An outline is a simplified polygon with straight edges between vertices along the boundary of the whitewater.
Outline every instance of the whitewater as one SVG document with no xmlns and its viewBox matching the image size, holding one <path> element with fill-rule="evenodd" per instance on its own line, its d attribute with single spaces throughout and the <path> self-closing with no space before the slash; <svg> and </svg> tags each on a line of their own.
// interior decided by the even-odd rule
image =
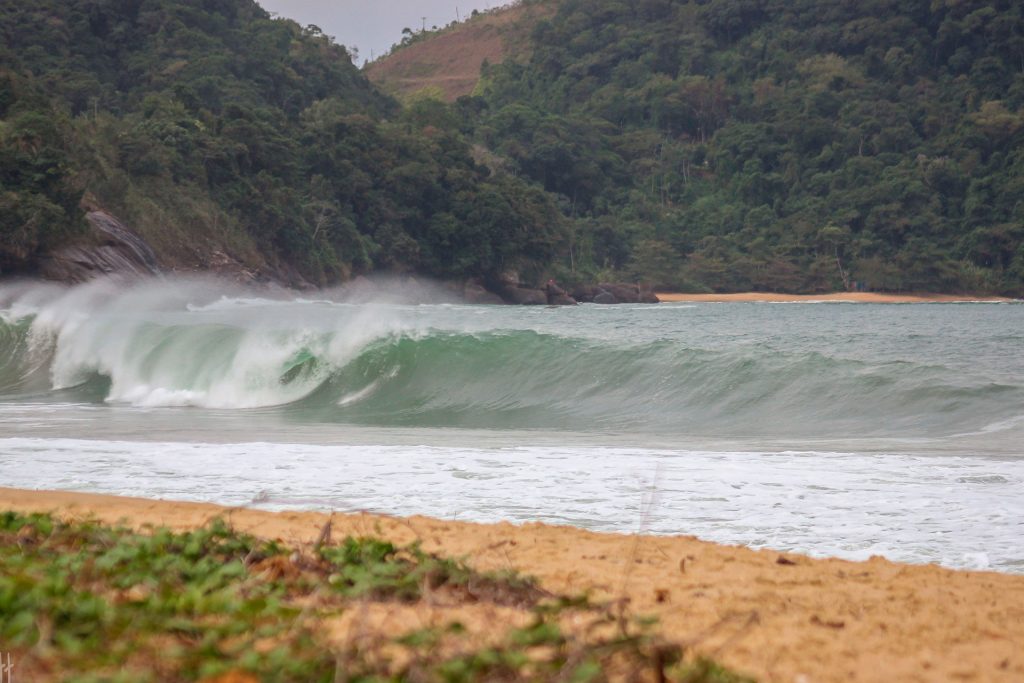
<svg viewBox="0 0 1024 683">
<path fill-rule="evenodd" d="M 130 284 L 104 280 L 72 288 L 29 282 L 0 285 L 0 485 L 190 500 L 273 509 L 309 509 L 427 515 L 462 520 L 562 523 L 602 531 L 698 535 L 709 540 L 856 560 L 879 554 L 897 560 L 1024 573 L 1024 306 L 1017 304 L 679 304 L 564 307 L 494 307 L 433 303 L 442 293 L 394 290 L 357 300 L 341 291 L 306 294 L 243 290 L 216 281 L 163 279 Z"/>
</svg>

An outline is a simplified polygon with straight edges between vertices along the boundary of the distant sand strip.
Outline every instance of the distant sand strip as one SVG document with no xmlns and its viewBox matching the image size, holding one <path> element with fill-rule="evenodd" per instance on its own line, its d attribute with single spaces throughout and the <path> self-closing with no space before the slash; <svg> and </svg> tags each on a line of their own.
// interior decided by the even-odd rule
<svg viewBox="0 0 1024 683">
<path fill-rule="evenodd" d="M 662 293 L 658 292 L 657 296 L 661 302 L 723 303 L 736 302 L 766 302 L 773 303 L 820 302 L 883 303 L 887 304 L 900 303 L 955 303 L 978 302 L 997 303 L 1018 302 L 1022 300 L 1001 297 L 979 297 L 938 294 L 889 294 L 862 292 L 844 292 L 810 295 L 798 295 L 756 292 L 725 294 L 704 294 Z"/>
<path fill-rule="evenodd" d="M 535 576 L 551 591 L 574 594 L 588 591 L 597 600 L 627 599 L 633 614 L 658 616 L 661 632 L 675 642 L 699 642 L 698 649 L 722 662 L 763 682 L 812 683 L 831 681 L 1024 681 L 1024 576 L 955 571 L 932 566 L 903 565 L 876 558 L 864 563 L 829 560 L 712 544 L 689 537 L 656 537 L 597 534 L 573 528 L 543 525 L 473 524 L 418 517 L 403 518 L 358 514 L 333 516 L 335 539 L 347 535 L 380 536 L 401 544 L 421 540 L 426 551 L 464 558 L 480 570 L 510 568 Z M 311 512 L 277 513 L 200 504 L 133 499 L 64 492 L 32 492 L 0 488 L 0 510 L 44 511 L 67 517 L 93 516 L 108 523 L 165 525 L 178 530 L 196 527 L 220 515 L 241 530 L 295 544 L 313 543 L 328 516 Z"/>
</svg>

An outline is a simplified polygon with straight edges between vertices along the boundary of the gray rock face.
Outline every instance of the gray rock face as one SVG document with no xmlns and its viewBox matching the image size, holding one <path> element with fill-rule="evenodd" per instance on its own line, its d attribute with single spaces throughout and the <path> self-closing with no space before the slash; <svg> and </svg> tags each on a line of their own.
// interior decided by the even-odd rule
<svg viewBox="0 0 1024 683">
<path fill-rule="evenodd" d="M 657 296 L 648 288 L 637 284 L 621 283 L 600 283 L 594 287 L 584 287 L 580 293 L 589 296 L 588 300 L 597 303 L 659 303 Z M 611 302 L 607 296 L 601 296 L 602 292 L 609 295 L 615 300 Z"/>
<path fill-rule="evenodd" d="M 548 305 L 548 300 L 547 296 L 543 290 L 516 287 L 507 287 L 503 292 L 505 300 L 511 303 L 521 305 Z"/>
<path fill-rule="evenodd" d="M 599 293 L 596 287 L 588 285 L 579 285 L 572 290 L 572 295 L 574 299 L 581 303 L 592 303 L 595 296 Z"/>
<path fill-rule="evenodd" d="M 203 266 L 205 270 L 214 274 L 219 278 L 232 281 L 247 286 L 260 286 L 273 284 L 279 284 L 277 281 L 246 267 L 236 259 L 219 249 L 214 249 Z"/>
<path fill-rule="evenodd" d="M 148 244 L 114 217 L 104 211 L 92 211 L 85 216 L 92 230 L 92 244 L 81 244 L 61 248 L 43 257 L 39 265 L 41 275 L 46 278 L 68 283 L 81 283 L 102 275 L 154 275 L 159 273 L 155 254 Z"/>
<path fill-rule="evenodd" d="M 479 283 L 472 281 L 468 281 L 463 288 L 463 298 L 467 304 L 478 304 L 501 305 L 506 303 L 500 296 L 487 290 Z"/>
<path fill-rule="evenodd" d="M 546 283 L 544 290 L 546 294 L 549 305 L 563 306 L 568 305 L 576 305 L 578 302 L 572 297 L 552 279 Z"/>
<path fill-rule="evenodd" d="M 639 288 L 635 285 L 620 283 L 599 283 L 598 287 L 602 290 L 609 293 L 615 298 L 618 303 L 639 303 Z"/>
<path fill-rule="evenodd" d="M 498 282 L 502 288 L 515 287 L 519 287 L 521 283 L 520 277 L 518 271 L 512 270 L 507 270 L 498 275 Z"/>
<path fill-rule="evenodd" d="M 592 298 L 592 302 L 596 304 L 615 304 L 620 303 L 613 294 L 607 291 L 601 290 Z"/>
<path fill-rule="evenodd" d="M 556 306 L 573 306 L 579 303 L 573 298 L 566 294 L 552 294 L 548 293 L 548 304 Z"/>
</svg>

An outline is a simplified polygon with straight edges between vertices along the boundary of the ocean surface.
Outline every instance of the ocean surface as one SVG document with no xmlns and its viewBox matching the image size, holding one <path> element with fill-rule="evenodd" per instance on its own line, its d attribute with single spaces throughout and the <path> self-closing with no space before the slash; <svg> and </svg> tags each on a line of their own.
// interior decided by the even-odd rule
<svg viewBox="0 0 1024 683">
<path fill-rule="evenodd" d="M 676 304 L 534 308 L 401 303 L 430 293 L 393 291 L 371 303 L 347 301 L 340 293 L 257 294 L 209 281 L 163 280 L 131 285 L 103 282 L 71 288 L 29 283 L 0 285 L 0 486 L 71 490 L 282 509 L 363 511 L 481 521 L 544 521 L 605 531 L 695 535 L 714 541 L 854 559 L 880 555 L 897 560 L 1024 573 L 1024 304 Z"/>
</svg>

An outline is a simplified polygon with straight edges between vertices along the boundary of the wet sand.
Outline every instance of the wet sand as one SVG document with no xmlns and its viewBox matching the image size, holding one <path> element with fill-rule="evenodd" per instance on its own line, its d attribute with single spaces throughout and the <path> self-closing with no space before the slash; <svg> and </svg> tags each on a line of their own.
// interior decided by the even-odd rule
<svg viewBox="0 0 1024 683">
<path fill-rule="evenodd" d="M 513 568 L 537 577 L 548 591 L 573 594 L 588 592 L 597 600 L 627 600 L 633 614 L 658 616 L 660 632 L 673 641 L 696 644 L 695 649 L 763 682 L 812 683 L 822 681 L 1024 681 L 1024 576 L 898 564 L 878 558 L 860 563 L 717 545 L 690 537 L 660 537 L 601 534 L 550 525 L 472 524 L 419 517 L 397 518 L 366 514 L 333 515 L 335 539 L 348 535 L 380 536 L 401 544 L 419 540 L 428 551 L 461 558 L 480 570 Z M 314 542 L 329 515 L 311 512 L 268 512 L 191 503 L 145 500 L 63 492 L 32 492 L 0 488 L 0 509 L 52 512 L 63 517 L 95 517 L 108 523 L 123 522 L 133 527 L 164 525 L 178 530 L 196 527 L 220 515 L 241 530 L 299 545 Z M 395 614 L 391 619 L 432 622 L 445 616 L 434 606 L 423 606 L 424 614 Z M 504 630 L 506 620 L 495 614 L 487 623 Z"/>
<path fill-rule="evenodd" d="M 935 294 L 889 294 L 862 292 L 844 292 L 810 295 L 798 295 L 756 292 L 725 294 L 704 294 L 662 293 L 658 292 L 657 296 L 661 302 L 723 303 L 734 302 L 762 302 L 787 303 L 828 301 L 837 302 L 866 303 L 946 303 L 969 302 L 1011 302 L 1016 300 L 1003 297 L 987 297 Z"/>
</svg>

